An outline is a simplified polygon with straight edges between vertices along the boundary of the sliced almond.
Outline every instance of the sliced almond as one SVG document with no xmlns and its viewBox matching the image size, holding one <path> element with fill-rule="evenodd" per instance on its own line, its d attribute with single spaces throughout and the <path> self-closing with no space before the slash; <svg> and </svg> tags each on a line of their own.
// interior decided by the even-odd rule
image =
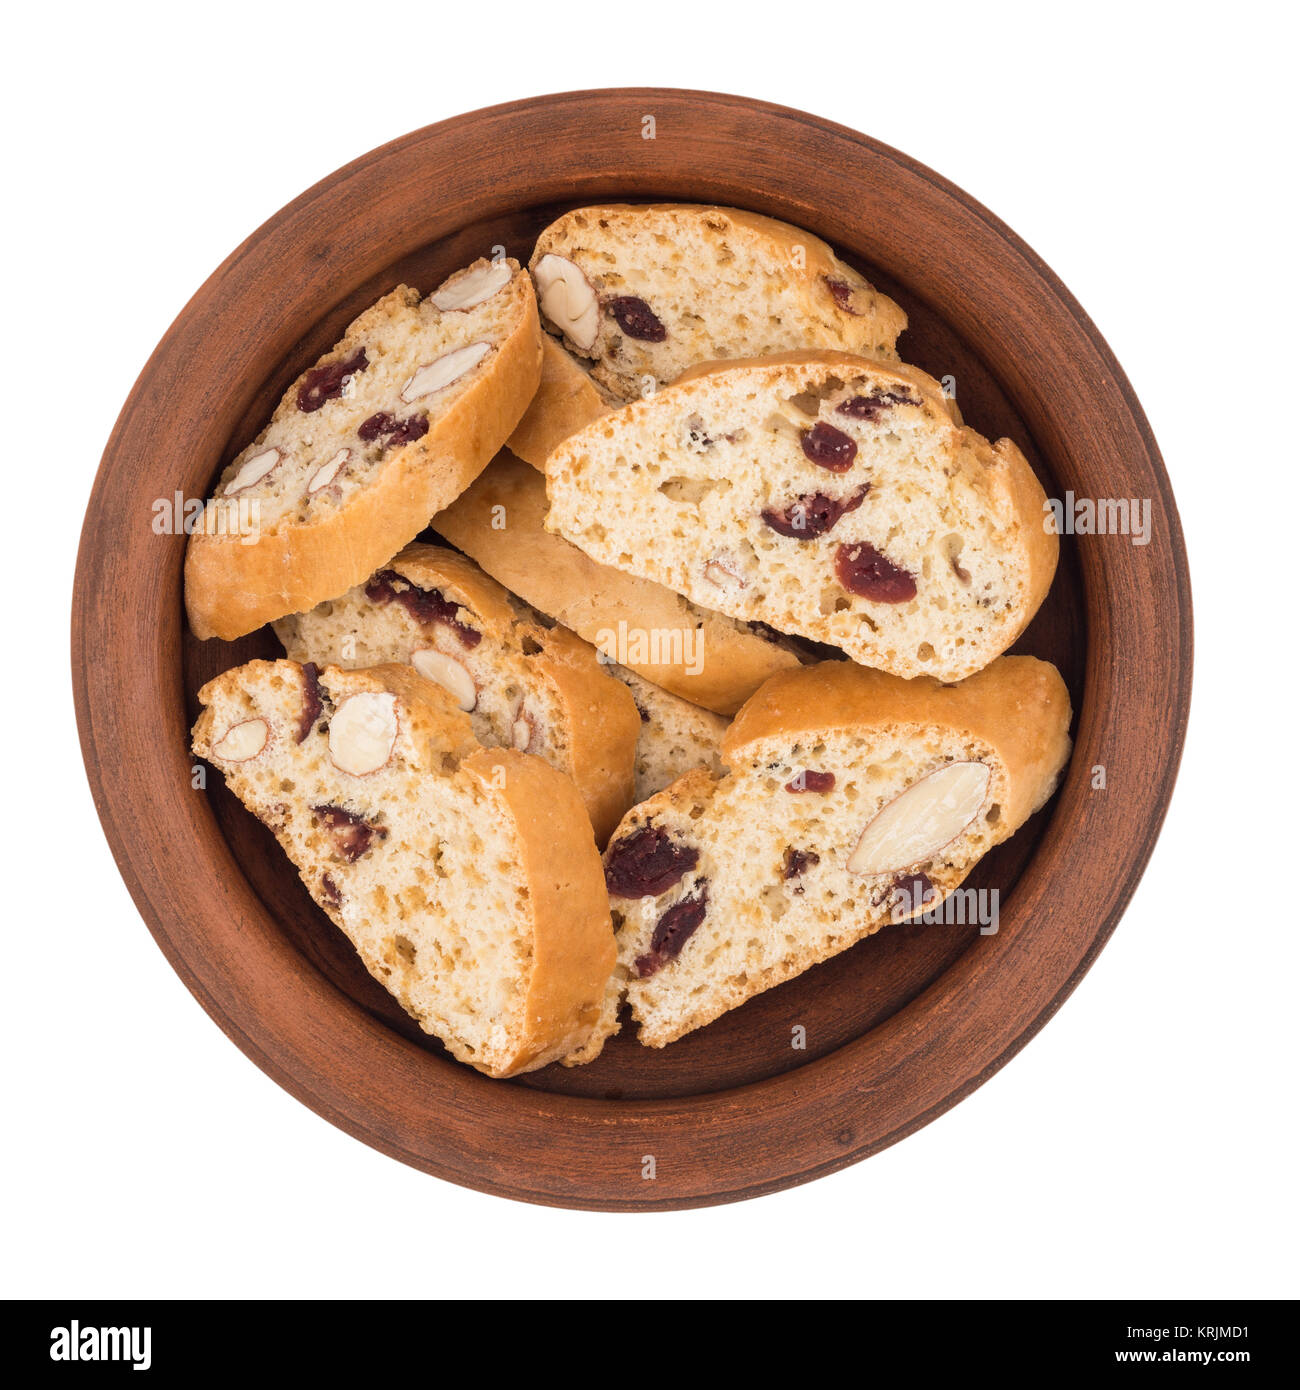
<svg viewBox="0 0 1300 1390">
<path fill-rule="evenodd" d="M 273 447 L 246 459 L 230 482 L 225 490 L 225 496 L 231 496 L 252 486 L 264 479 L 276 466 L 282 458 L 281 450 Z"/>
<path fill-rule="evenodd" d="M 713 558 L 704 568 L 704 578 L 717 587 L 726 588 L 746 588 L 746 582 L 736 569 L 732 568 L 732 563 L 724 558 Z"/>
<path fill-rule="evenodd" d="M 505 287 L 512 277 L 511 267 L 504 261 L 494 261 L 482 266 L 476 266 L 452 276 L 430 295 L 431 302 L 441 311 L 464 311 L 483 303 Z"/>
<path fill-rule="evenodd" d="M 484 341 L 477 341 L 451 351 L 418 368 L 403 387 L 400 393 L 401 399 L 408 404 L 447 387 L 465 375 L 487 355 L 493 345 Z"/>
<path fill-rule="evenodd" d="M 948 764 L 916 782 L 888 803 L 866 827 L 846 865 L 850 873 L 866 876 L 894 873 L 925 863 L 954 840 L 976 819 L 985 802 L 991 769 L 982 762 L 964 761 Z"/>
<path fill-rule="evenodd" d="M 231 726 L 219 740 L 213 744 L 211 750 L 214 757 L 227 762 L 242 762 L 252 759 L 262 752 L 269 740 L 269 728 L 265 719 L 255 718 Z"/>
<path fill-rule="evenodd" d="M 392 754 L 398 731 L 397 699 L 393 694 L 385 692 L 363 692 L 348 697 L 338 707 L 330 721 L 328 739 L 330 758 L 339 771 L 359 776 L 373 773 L 387 764 Z"/>
<path fill-rule="evenodd" d="M 574 262 L 552 253 L 541 257 L 534 271 L 542 313 L 582 351 L 588 351 L 595 343 L 599 327 L 599 309 L 596 293 L 584 273 Z"/>
<path fill-rule="evenodd" d="M 451 694 L 461 709 L 468 712 L 474 709 L 477 702 L 477 687 L 466 666 L 433 647 L 412 651 L 411 663 L 420 674 L 433 681 Z"/>
<path fill-rule="evenodd" d="M 512 744 L 515 749 L 522 752 L 528 752 L 534 732 L 532 720 L 525 714 L 521 712 L 512 724 Z"/>
<path fill-rule="evenodd" d="M 340 450 L 314 473 L 308 483 L 307 490 L 308 495 L 314 494 L 332 483 L 351 455 L 351 449 L 344 448 Z"/>
</svg>

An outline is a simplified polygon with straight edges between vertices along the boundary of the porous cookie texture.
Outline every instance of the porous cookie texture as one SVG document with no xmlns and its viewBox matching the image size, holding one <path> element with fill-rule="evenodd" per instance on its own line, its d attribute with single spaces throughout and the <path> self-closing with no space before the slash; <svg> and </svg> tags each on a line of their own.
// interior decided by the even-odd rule
<svg viewBox="0 0 1300 1390">
<path fill-rule="evenodd" d="M 907 319 L 901 308 L 840 259 L 827 244 L 804 230 L 739 209 L 701 205 L 615 205 L 580 208 L 562 216 L 540 233 L 530 264 L 545 325 L 575 353 L 592 362 L 591 377 L 622 402 L 637 399 L 703 361 L 764 355 L 794 348 L 837 348 L 865 355 L 890 356 Z"/>
<path fill-rule="evenodd" d="M 713 712 L 730 716 L 773 672 L 799 664 L 799 657 L 772 634 L 688 601 L 670 588 L 596 562 L 573 545 L 546 530 L 547 499 L 544 478 L 505 450 L 452 505 L 432 519 L 433 530 L 474 559 L 490 575 L 536 608 L 598 647 L 608 658 L 631 669 L 660 688 Z"/>
<path fill-rule="evenodd" d="M 478 475 L 518 422 L 541 377 L 541 336 L 530 276 L 514 262 L 481 260 L 455 274 L 423 301 L 417 290 L 401 285 L 359 316 L 336 347 L 289 387 L 266 428 L 225 468 L 186 551 L 185 590 L 190 626 L 199 637 L 236 638 L 286 614 L 304 611 L 362 581 L 424 528 L 433 513 L 451 501 Z"/>
<path fill-rule="evenodd" d="M 941 906 L 988 850 L 1014 833 L 1050 796 L 1069 755 L 1070 705 L 1056 668 L 1030 657 L 1005 657 L 958 685 L 921 677 L 912 682 L 838 661 L 774 676 L 741 711 L 722 742 L 726 776 L 695 770 L 628 813 L 604 855 L 618 942 L 618 970 L 643 1044 L 661 1047 L 894 921 Z M 617 1026 L 617 1005 L 607 1001 L 601 1024 L 585 1050 L 591 1055 Z"/>
<path fill-rule="evenodd" d="M 628 668 L 612 663 L 607 669 L 627 686 L 634 697 L 642 730 L 637 743 L 634 800 L 639 803 L 667 786 L 689 771 L 702 767 L 721 774 L 720 745 L 729 723 L 726 718 L 688 702 L 655 685 Z"/>
<path fill-rule="evenodd" d="M 1057 562 L 1057 536 L 1043 526 L 1045 494 L 1021 452 L 1009 439 L 993 444 L 959 423 L 936 381 L 917 369 L 835 352 L 813 352 L 701 367 L 651 397 L 604 416 L 562 442 L 547 459 L 548 530 L 571 542 L 593 560 L 677 592 L 698 606 L 837 647 L 857 662 L 909 678 L 927 674 L 952 682 L 979 670 L 1016 640 L 1047 593 Z"/>
<path fill-rule="evenodd" d="M 590 823 L 573 783 L 537 757 L 510 749 L 484 750 L 473 738 L 470 720 L 445 693 L 402 666 L 347 671 L 281 662 L 253 662 L 225 673 L 199 691 L 204 710 L 194 728 L 193 751 L 219 768 L 234 794 L 271 829 L 319 906 L 350 938 L 367 969 L 426 1031 L 440 1038 L 456 1058 L 495 1078 L 531 1070 L 584 1048 L 602 1011 L 614 955 L 608 905 Z"/>
<path fill-rule="evenodd" d="M 274 627 L 290 659 L 353 668 L 403 662 L 446 691 L 469 716 L 475 738 L 486 747 L 510 747 L 536 755 L 575 781 L 602 845 L 634 798 L 634 770 L 644 729 L 633 695 L 600 661 L 594 649 L 567 629 L 542 618 L 481 571 L 471 559 L 445 548 L 414 542 L 363 583 L 303 614 L 280 619 Z"/>
</svg>

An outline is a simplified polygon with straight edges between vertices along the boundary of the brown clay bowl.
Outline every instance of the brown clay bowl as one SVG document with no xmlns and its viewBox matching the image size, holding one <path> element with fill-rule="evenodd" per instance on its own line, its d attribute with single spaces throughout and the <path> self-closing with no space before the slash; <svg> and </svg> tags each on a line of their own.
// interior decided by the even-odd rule
<svg viewBox="0 0 1300 1390">
<path fill-rule="evenodd" d="M 74 683 L 84 758 L 102 822 L 125 881 L 162 950 L 205 1009 L 254 1061 L 317 1113 L 384 1152 L 450 1181 L 523 1200 L 610 1211 L 689 1207 L 745 1198 L 806 1181 L 873 1154 L 941 1114 L 1000 1068 L 1060 1006 L 1111 934 L 1147 861 L 1171 795 L 1187 720 L 1192 660 L 1190 592 L 1180 527 L 1167 476 L 1139 403 L 1101 336 L 1054 274 L 995 216 L 935 173 L 860 134 L 797 111 L 715 93 L 639 89 L 553 95 L 472 113 L 404 136 L 328 177 L 258 229 L 200 288 L 147 362 L 106 448 L 82 534 L 73 612 Z M 706 201 L 750 208 L 806 227 L 833 244 L 910 313 L 902 354 L 938 377 L 953 376 L 965 419 L 988 436 L 1011 435 L 1025 450 L 1051 497 L 1150 498 L 1154 534 L 1144 548 L 1121 535 L 1066 537 L 1054 591 L 1017 648 L 1055 661 L 1070 687 L 1076 715 L 1074 758 L 1052 803 L 979 866 L 971 884 L 1001 891 L 1001 927 L 894 926 L 663 1051 L 641 1048 L 627 1029 L 594 1065 L 495 1083 L 451 1061 L 364 972 L 346 940 L 319 913 L 268 833 L 212 778 L 206 791 L 192 789 L 188 732 L 201 682 L 250 656 L 280 654 L 266 632 L 233 644 L 195 642 L 183 623 L 181 578 L 184 537 L 151 530 L 156 498 L 206 496 L 219 469 L 260 425 L 289 381 L 329 346 L 355 312 L 402 279 L 423 289 L 498 244 L 526 260 L 536 232 L 566 206 L 609 199 Z"/>
</svg>

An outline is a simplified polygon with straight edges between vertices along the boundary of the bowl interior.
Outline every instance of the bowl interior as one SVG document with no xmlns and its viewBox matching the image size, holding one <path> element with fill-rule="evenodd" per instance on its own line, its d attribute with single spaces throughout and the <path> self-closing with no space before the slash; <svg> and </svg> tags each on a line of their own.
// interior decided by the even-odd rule
<svg viewBox="0 0 1300 1390">
<path fill-rule="evenodd" d="M 595 1063 L 582 1068 L 549 1067 L 505 1084 L 576 1096 L 634 1100 L 703 1095 L 766 1079 L 808 1064 L 869 1032 L 908 1004 L 962 957 L 988 941 L 976 926 L 906 925 L 890 927 L 662 1051 L 642 1048 L 628 1025 Z M 424 1034 L 361 965 L 349 942 L 318 910 L 270 833 L 212 776 L 208 796 L 221 833 L 280 931 L 329 983 L 390 1029 L 432 1053 L 445 1055 L 440 1043 Z M 404 280 L 426 293 L 456 268 L 498 247 L 525 262 L 539 230 L 571 204 L 547 203 L 474 223 L 394 263 L 344 295 L 307 330 L 258 390 L 212 470 L 212 479 L 265 422 L 288 383 L 338 339 L 349 320 L 382 294 Z M 886 266 L 863 261 L 842 244 L 835 249 L 906 309 L 910 323 L 899 344 L 901 356 L 940 379 L 951 378 L 966 422 L 993 440 L 1008 435 L 1023 449 L 1050 497 L 1062 491 L 1029 429 L 981 356 L 936 309 L 894 280 Z M 1083 697 L 1086 631 L 1081 573 L 1071 539 L 1063 536 L 1060 568 L 1047 601 L 1013 650 L 1049 659 L 1061 670 L 1078 717 Z M 283 655 L 269 628 L 233 643 L 182 638 L 183 681 L 191 723 L 199 711 L 195 692 L 209 678 L 246 660 Z M 998 890 L 1004 912 L 1052 814 L 1050 805 L 978 865 L 967 886 Z M 658 195 L 637 190 L 636 201 L 682 197 L 680 189 L 663 189 Z M 798 209 L 774 213 L 799 223 Z"/>
</svg>

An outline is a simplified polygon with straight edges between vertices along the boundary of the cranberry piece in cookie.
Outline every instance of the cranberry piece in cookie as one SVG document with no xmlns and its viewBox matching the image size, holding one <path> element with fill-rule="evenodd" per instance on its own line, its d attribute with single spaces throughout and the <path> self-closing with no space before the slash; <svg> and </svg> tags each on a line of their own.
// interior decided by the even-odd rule
<svg viewBox="0 0 1300 1390">
<path fill-rule="evenodd" d="M 673 886 L 699 862 L 699 849 L 676 842 L 660 827 L 645 825 L 611 846 L 605 872 L 608 891 L 612 896 L 626 898 L 657 896 Z"/>
<path fill-rule="evenodd" d="M 320 818 L 323 826 L 333 844 L 336 853 L 348 863 L 354 863 L 372 848 L 375 841 L 385 839 L 388 831 L 358 814 L 336 805 L 314 805 L 313 810 Z"/>
<path fill-rule="evenodd" d="M 304 413 L 312 413 L 322 408 L 328 401 L 341 396 L 349 377 L 366 369 L 369 363 L 365 349 L 360 347 L 352 357 L 320 365 L 314 368 L 305 375 L 297 393 L 297 408 Z"/>
<path fill-rule="evenodd" d="M 914 575 L 896 565 L 866 541 L 840 544 L 835 557 L 835 570 L 837 577 L 844 588 L 857 596 L 881 603 L 900 603 L 909 601 L 916 596 L 917 588 Z"/>
<path fill-rule="evenodd" d="M 625 334 L 633 339 L 655 343 L 663 342 L 667 337 L 667 330 L 659 318 L 644 300 L 634 296 L 616 296 L 607 300 L 606 305 Z"/>
<path fill-rule="evenodd" d="M 438 590 L 423 590 L 392 569 L 376 573 L 365 586 L 365 595 L 372 603 L 383 604 L 396 600 L 405 607 L 414 620 L 422 624 L 440 623 L 451 629 L 466 648 L 475 648 L 482 639 L 482 633 L 460 621 L 458 615 L 462 610 L 460 605 L 450 600 Z"/>
<path fill-rule="evenodd" d="M 705 916 L 708 900 L 708 882 L 702 882 L 692 896 L 680 900 L 665 911 L 657 922 L 652 935 L 649 951 L 638 957 L 634 967 L 638 978 L 645 979 L 676 958 Z"/>
<path fill-rule="evenodd" d="M 319 683 L 317 666 L 313 663 L 307 663 L 302 666 L 303 692 L 303 703 L 300 715 L 296 743 L 302 743 L 312 731 L 322 710 L 321 688 Z"/>
<path fill-rule="evenodd" d="M 833 790 L 836 784 L 835 774 L 831 772 L 810 770 L 799 771 L 796 777 L 784 786 L 785 791 L 791 793 L 805 793 L 826 794 Z"/>
<path fill-rule="evenodd" d="M 829 532 L 843 516 L 859 507 L 869 491 L 869 485 L 864 485 L 858 491 L 843 499 L 835 499 L 821 493 L 805 494 L 783 508 L 764 509 L 760 514 L 765 524 L 782 536 L 795 539 L 814 539 Z"/>
<path fill-rule="evenodd" d="M 876 389 L 867 394 L 855 396 L 845 400 L 836 407 L 836 412 L 850 418 L 875 422 L 892 406 L 902 404 L 919 404 L 915 397 L 903 389 L 894 389 L 888 390 Z"/>
<path fill-rule="evenodd" d="M 824 421 L 819 421 L 801 435 L 801 448 L 810 461 L 833 472 L 845 472 L 851 467 L 856 457 L 858 446 L 850 436 Z"/>
</svg>

